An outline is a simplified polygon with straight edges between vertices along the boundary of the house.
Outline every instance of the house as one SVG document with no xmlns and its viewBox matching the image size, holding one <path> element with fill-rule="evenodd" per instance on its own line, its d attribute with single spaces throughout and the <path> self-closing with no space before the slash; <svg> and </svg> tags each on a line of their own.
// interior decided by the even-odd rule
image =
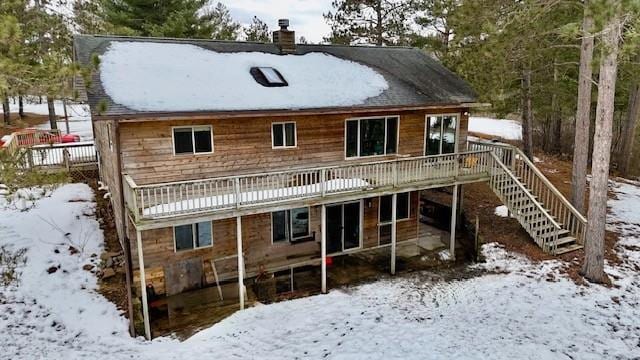
<svg viewBox="0 0 640 360">
<path fill-rule="evenodd" d="M 436 221 L 448 222 L 444 242 L 455 258 L 456 221 L 464 184 L 486 181 L 544 251 L 559 253 L 580 247 L 586 221 L 518 149 L 505 145 L 468 142 L 467 133 L 469 111 L 477 99 L 469 85 L 421 50 L 403 47 L 366 47 L 296 44 L 285 20 L 270 43 L 98 36 L 76 36 L 73 51 L 77 63 L 94 68 L 91 81 L 84 89 L 91 108 L 101 179 L 109 189 L 119 237 L 126 252 L 130 298 L 141 297 L 145 335 L 151 335 L 148 296 L 171 295 L 206 285 L 216 285 L 222 299 L 221 282 L 236 281 L 240 308 L 244 307 L 247 279 L 303 266 L 320 267 L 319 285 L 324 293 L 327 289 L 327 262 L 333 257 L 381 248 L 390 249 L 390 272 L 395 273 L 397 246 L 404 243 L 421 245 L 421 217 L 429 217 L 428 206 L 421 206 L 423 189 L 449 189 L 450 198 L 447 214 Z"/>
</svg>

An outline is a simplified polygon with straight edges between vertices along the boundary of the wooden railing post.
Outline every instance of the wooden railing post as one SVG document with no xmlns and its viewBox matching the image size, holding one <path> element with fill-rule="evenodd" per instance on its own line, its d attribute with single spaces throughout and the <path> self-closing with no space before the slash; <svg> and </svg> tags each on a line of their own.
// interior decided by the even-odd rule
<svg viewBox="0 0 640 360">
<path fill-rule="evenodd" d="M 235 178 L 234 185 L 234 194 L 235 198 L 236 208 L 239 208 L 241 203 L 240 194 L 240 182 L 239 178 Z"/>
<path fill-rule="evenodd" d="M 326 169 L 322 168 L 324 169 L 321 169 L 320 183 L 321 191 L 321 196 L 324 197 L 325 197 L 326 191 L 326 180 L 327 182 L 326 175 Z"/>
</svg>

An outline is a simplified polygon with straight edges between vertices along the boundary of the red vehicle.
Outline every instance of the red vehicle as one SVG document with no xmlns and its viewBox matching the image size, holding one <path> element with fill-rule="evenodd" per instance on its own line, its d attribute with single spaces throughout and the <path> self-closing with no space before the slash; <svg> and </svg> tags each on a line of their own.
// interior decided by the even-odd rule
<svg viewBox="0 0 640 360">
<path fill-rule="evenodd" d="M 43 130 L 30 128 L 14 132 L 10 135 L 9 140 L 4 141 L 0 146 L 10 141 L 15 142 L 15 145 L 19 147 L 25 147 L 37 145 L 49 145 L 63 143 L 72 143 L 80 141 L 80 136 L 75 134 L 69 134 L 63 135 L 57 130 Z"/>
</svg>

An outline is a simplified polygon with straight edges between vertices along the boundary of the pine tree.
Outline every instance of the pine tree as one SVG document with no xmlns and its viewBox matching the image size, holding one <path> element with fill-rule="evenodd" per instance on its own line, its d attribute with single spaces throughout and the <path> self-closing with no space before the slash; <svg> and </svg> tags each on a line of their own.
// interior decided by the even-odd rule
<svg viewBox="0 0 640 360">
<path fill-rule="evenodd" d="M 262 42 L 270 42 L 270 33 L 267 24 L 255 16 L 254 16 L 250 25 L 243 30 L 247 41 Z"/>
<path fill-rule="evenodd" d="M 584 2 L 583 19 L 581 35 L 581 53 L 580 57 L 579 82 L 575 128 L 575 133 L 572 175 L 572 204 L 580 213 L 585 214 L 585 194 L 588 159 L 589 144 L 592 82 L 592 66 L 594 42 L 594 38 L 592 34 L 593 26 L 593 19 L 588 1 Z"/>
<path fill-rule="evenodd" d="M 379 45 L 400 45 L 408 43 L 410 33 L 408 22 L 411 9 L 410 2 L 406 0 L 335 0 L 331 3 L 334 10 L 322 15 L 331 27 L 331 35 L 325 41 L 341 44 L 361 43 Z"/>
<path fill-rule="evenodd" d="M 211 31 L 208 37 L 218 40 L 237 40 L 241 30 L 241 25 L 233 19 L 228 8 L 221 3 L 217 3 L 215 7 L 211 8 L 205 8 L 203 11 L 203 17 L 211 27 Z"/>
<path fill-rule="evenodd" d="M 99 3 L 84 2 L 77 11 L 83 15 L 80 19 L 86 28 L 97 30 L 109 30 L 115 34 L 164 37 L 193 38 L 208 38 L 214 29 L 208 18 L 202 15 L 201 10 L 208 0 L 99 0 Z M 98 18 L 92 17 L 95 11 Z"/>
<path fill-rule="evenodd" d="M 427 35 L 416 34 L 411 45 L 427 49 L 435 54 L 437 58 L 444 59 L 448 54 L 450 40 L 454 37 L 455 32 L 449 19 L 453 14 L 460 3 L 460 0 L 418 0 L 412 4 L 413 10 L 419 14 L 415 19 L 416 24 L 426 31 Z"/>
</svg>

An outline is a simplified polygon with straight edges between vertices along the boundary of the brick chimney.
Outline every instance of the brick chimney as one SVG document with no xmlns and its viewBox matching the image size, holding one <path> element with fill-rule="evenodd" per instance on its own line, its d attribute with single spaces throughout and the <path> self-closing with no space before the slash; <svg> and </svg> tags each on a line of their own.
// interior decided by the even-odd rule
<svg viewBox="0 0 640 360">
<path fill-rule="evenodd" d="M 294 53 L 296 48 L 295 45 L 295 31 L 288 30 L 289 24 L 289 19 L 279 19 L 278 22 L 280 29 L 273 32 L 273 43 L 278 46 L 282 54 L 287 54 Z"/>
</svg>

